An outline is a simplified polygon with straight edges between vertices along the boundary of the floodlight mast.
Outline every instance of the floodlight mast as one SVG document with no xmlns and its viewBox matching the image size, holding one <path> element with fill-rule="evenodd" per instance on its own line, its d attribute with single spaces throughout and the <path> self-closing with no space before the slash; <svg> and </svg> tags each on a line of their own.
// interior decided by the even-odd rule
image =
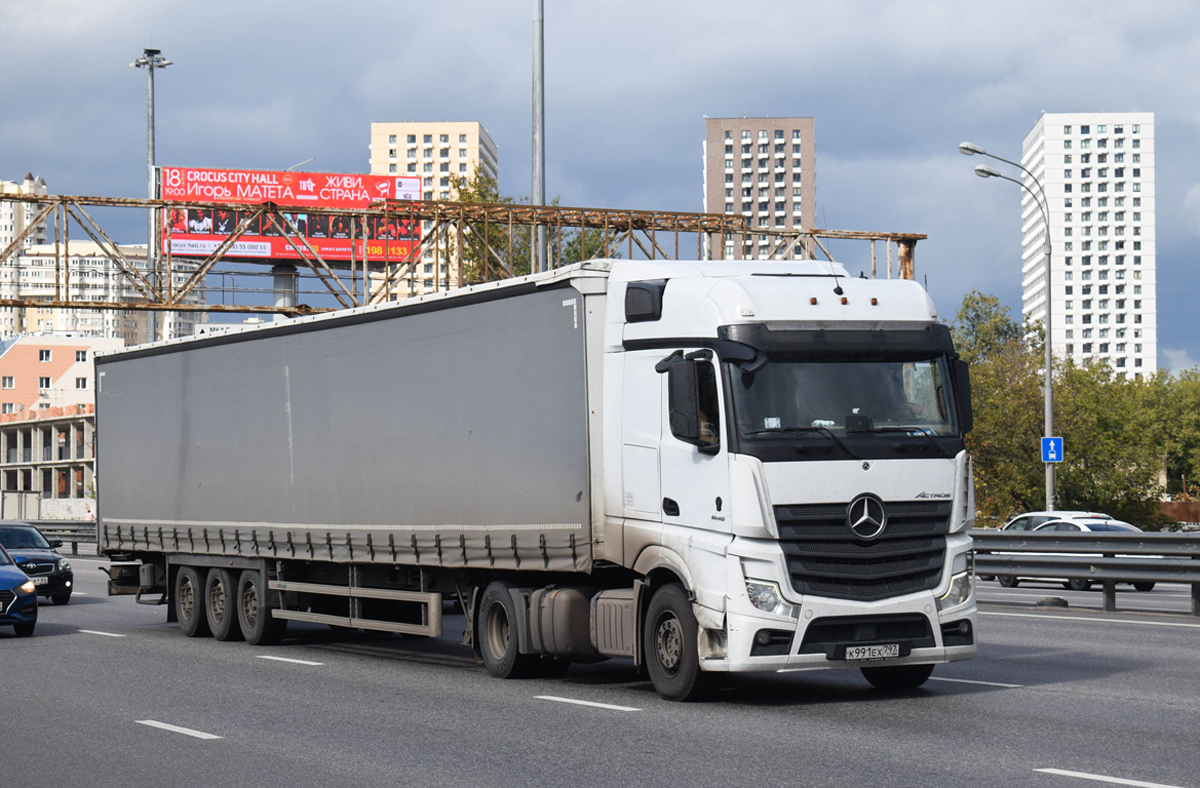
<svg viewBox="0 0 1200 788">
<path fill-rule="evenodd" d="M 174 64 L 161 56 L 161 50 L 154 48 L 144 48 L 143 55 L 130 64 L 130 68 L 146 68 L 148 75 L 147 139 L 148 185 L 148 198 L 152 200 L 157 198 L 156 189 L 155 145 L 155 100 L 154 71 Z M 148 212 L 147 257 L 146 262 L 149 276 L 157 283 L 158 231 L 155 211 L 151 208 Z M 151 340 L 157 336 L 156 315 L 151 312 Z M 164 317 L 163 326 L 164 334 L 163 339 L 170 338 L 166 335 L 168 321 Z"/>
</svg>

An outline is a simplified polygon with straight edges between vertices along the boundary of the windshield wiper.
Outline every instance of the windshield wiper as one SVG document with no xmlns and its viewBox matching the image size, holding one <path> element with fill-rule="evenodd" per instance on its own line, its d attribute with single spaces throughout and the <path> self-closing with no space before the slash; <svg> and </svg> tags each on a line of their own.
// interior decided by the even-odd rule
<svg viewBox="0 0 1200 788">
<path fill-rule="evenodd" d="M 937 450 L 940 455 L 947 458 L 953 456 L 946 452 L 944 448 L 927 433 L 924 429 L 917 427 L 874 427 L 863 432 L 876 433 L 893 433 L 902 434 L 912 437 L 920 437 L 924 439 Z"/>
<path fill-rule="evenodd" d="M 804 434 L 817 433 L 826 436 L 834 442 L 854 459 L 860 459 L 859 455 L 834 433 L 826 427 L 815 426 L 807 427 L 772 428 L 743 433 L 748 436 L 755 436 L 772 433 L 779 434 Z"/>
</svg>

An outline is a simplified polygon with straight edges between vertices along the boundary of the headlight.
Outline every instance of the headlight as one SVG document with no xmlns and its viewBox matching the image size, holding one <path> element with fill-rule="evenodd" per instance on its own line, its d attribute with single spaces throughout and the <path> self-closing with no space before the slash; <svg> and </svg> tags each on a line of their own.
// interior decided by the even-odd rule
<svg viewBox="0 0 1200 788">
<path fill-rule="evenodd" d="M 59 562 L 59 571 L 70 571 L 72 567 L 69 561 L 65 559 L 61 559 Z"/>
<path fill-rule="evenodd" d="M 27 581 L 17 588 L 17 590 L 22 593 L 33 593 L 36 588 L 35 584 L 31 581 Z"/>
<path fill-rule="evenodd" d="M 947 609 L 966 602 L 972 596 L 973 586 L 973 567 L 968 558 L 968 553 L 962 553 L 955 557 L 952 567 L 952 574 L 949 589 L 937 602 L 939 611 Z"/>
<path fill-rule="evenodd" d="M 784 601 L 777 584 L 770 581 L 746 579 L 746 586 L 747 593 L 752 604 L 758 609 L 768 613 L 783 616 L 793 616 L 792 605 Z"/>
</svg>

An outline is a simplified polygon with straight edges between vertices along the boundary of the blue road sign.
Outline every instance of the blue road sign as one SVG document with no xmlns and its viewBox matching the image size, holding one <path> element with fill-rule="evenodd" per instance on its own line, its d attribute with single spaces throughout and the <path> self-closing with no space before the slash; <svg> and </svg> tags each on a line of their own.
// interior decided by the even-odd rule
<svg viewBox="0 0 1200 788">
<path fill-rule="evenodd" d="M 1042 457 L 1043 463 L 1058 463 L 1063 461 L 1063 437 L 1044 437 L 1041 439 Z"/>
</svg>

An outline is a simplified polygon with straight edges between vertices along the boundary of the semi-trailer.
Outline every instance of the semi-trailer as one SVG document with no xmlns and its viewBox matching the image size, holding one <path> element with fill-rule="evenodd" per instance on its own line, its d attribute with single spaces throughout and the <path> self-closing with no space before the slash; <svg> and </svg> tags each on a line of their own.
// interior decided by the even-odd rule
<svg viewBox="0 0 1200 788">
<path fill-rule="evenodd" d="M 114 563 L 109 593 L 136 593 L 140 602 L 163 605 L 186 636 L 277 644 L 291 620 L 436 637 L 442 634 L 443 601 L 458 601 L 469 622 L 464 635 L 490 674 L 504 678 L 558 674 L 571 663 L 625 657 L 644 667 L 659 694 L 678 701 L 702 696 L 717 674 L 854 667 L 883 689 L 919 686 L 937 664 L 972 658 L 977 646 L 969 535 L 974 516 L 971 462 L 963 443 L 972 421 L 968 370 L 923 286 L 911 280 L 851 278 L 841 264 L 810 261 L 677 262 L 596 260 L 534 275 L 399 301 L 129 348 L 96 358 L 98 542 Z"/>
</svg>

